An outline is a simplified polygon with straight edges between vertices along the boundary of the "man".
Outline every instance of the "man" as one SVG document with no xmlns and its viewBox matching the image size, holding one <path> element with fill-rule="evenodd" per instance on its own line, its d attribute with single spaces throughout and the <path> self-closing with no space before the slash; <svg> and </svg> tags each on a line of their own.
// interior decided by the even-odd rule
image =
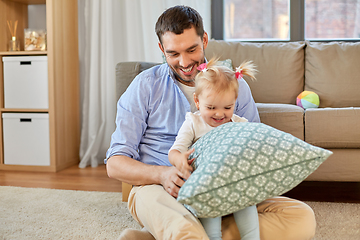
<svg viewBox="0 0 360 240">
<path fill-rule="evenodd" d="M 105 161 L 109 177 L 134 185 L 128 200 L 129 209 L 133 217 L 145 228 L 141 231 L 133 230 L 125 230 L 119 239 L 209 239 L 199 221 L 176 200 L 180 188 L 184 183 L 184 176 L 174 167 L 168 161 L 167 153 L 174 141 L 178 131 L 184 120 L 186 112 L 195 110 L 192 99 L 194 88 L 194 77 L 198 72 L 197 67 L 205 61 L 204 51 L 208 43 L 208 35 L 204 30 L 201 16 L 192 8 L 184 6 L 175 6 L 167 10 L 159 17 L 155 28 L 159 41 L 159 46 L 166 59 L 167 63 L 152 68 L 143 72 L 136 77 L 119 100 L 116 121 L 117 127 L 112 136 L 111 143 Z M 315 231 L 315 220 L 313 212 L 308 206 L 300 202 L 286 198 L 272 198 L 258 205 L 261 239 L 311 239 Z M 236 103 L 235 114 L 246 118 L 251 122 L 259 122 L 259 116 L 249 88 L 243 78 L 239 83 L 239 96 Z M 232 216 L 228 216 L 223 219 L 223 239 L 240 238 Z"/>
</svg>

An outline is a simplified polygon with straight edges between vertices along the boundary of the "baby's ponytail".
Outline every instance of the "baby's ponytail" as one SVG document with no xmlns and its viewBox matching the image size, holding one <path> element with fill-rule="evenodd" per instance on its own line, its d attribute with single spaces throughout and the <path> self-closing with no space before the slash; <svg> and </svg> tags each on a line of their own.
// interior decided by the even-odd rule
<svg viewBox="0 0 360 240">
<path fill-rule="evenodd" d="M 258 71 L 257 69 L 256 71 L 256 65 L 251 61 L 244 61 L 243 64 L 242 62 L 238 68 L 236 68 L 235 73 L 236 78 L 238 79 L 243 77 L 243 75 L 249 76 L 252 81 L 256 80 L 255 75 Z"/>
</svg>

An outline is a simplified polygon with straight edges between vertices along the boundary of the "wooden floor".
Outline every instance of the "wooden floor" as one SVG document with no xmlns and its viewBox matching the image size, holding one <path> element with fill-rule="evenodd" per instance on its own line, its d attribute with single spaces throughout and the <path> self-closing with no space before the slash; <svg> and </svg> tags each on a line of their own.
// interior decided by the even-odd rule
<svg viewBox="0 0 360 240">
<path fill-rule="evenodd" d="M 121 192 L 121 182 L 108 178 L 104 164 L 96 168 L 89 167 L 81 170 L 77 165 L 56 173 L 43 173 L 27 172 L 5 171 L 0 171 L 0 185 L 7 186 L 18 186 L 23 187 L 46 188 L 61 189 L 72 190 L 96 191 L 111 192 Z M 317 201 L 340 202 L 345 202 L 360 203 L 360 182 L 309 182 L 305 181 L 284 195 L 293 198 L 304 201 Z"/>
<path fill-rule="evenodd" d="M 106 173 L 105 164 L 95 168 L 89 167 L 82 169 L 76 165 L 56 173 L 30 172 L 6 171 L 0 171 L 0 186 L 17 186 L 22 187 L 45 188 L 73 190 L 95 191 L 112 192 L 121 192 L 121 182 L 108 177 Z"/>
</svg>

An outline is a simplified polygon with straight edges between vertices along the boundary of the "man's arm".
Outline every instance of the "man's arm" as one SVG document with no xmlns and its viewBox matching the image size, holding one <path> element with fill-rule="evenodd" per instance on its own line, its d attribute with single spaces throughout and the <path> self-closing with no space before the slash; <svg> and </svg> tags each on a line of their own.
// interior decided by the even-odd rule
<svg viewBox="0 0 360 240">
<path fill-rule="evenodd" d="M 183 176 L 179 170 L 175 167 L 151 165 L 143 163 L 126 156 L 116 155 L 109 158 L 106 165 L 108 177 L 134 185 L 143 185 L 158 184 L 162 185 L 167 192 L 174 197 L 177 197 L 181 186 L 184 185 Z"/>
<path fill-rule="evenodd" d="M 260 119 L 257 107 L 251 93 L 251 90 L 247 83 L 244 79 L 240 79 L 239 82 L 239 94 L 237 102 L 238 104 L 234 112 L 238 116 L 246 118 L 249 122 L 260 122 Z"/>
</svg>

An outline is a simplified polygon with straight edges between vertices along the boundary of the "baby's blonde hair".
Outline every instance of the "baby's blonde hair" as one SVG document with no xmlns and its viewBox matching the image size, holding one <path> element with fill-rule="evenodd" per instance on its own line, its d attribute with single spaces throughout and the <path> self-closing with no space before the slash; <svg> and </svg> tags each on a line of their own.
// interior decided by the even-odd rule
<svg viewBox="0 0 360 240">
<path fill-rule="evenodd" d="M 250 61 L 245 61 L 234 71 L 229 68 L 225 66 L 219 65 L 218 58 L 212 58 L 206 65 L 206 70 L 201 71 L 196 75 L 195 80 L 195 95 L 199 96 L 204 89 L 210 89 L 218 93 L 223 93 L 229 91 L 234 91 L 236 99 L 238 97 L 238 93 L 239 85 L 236 75 L 237 70 L 240 74 L 250 76 L 251 80 L 255 80 L 255 74 L 257 71 L 254 64 Z"/>
</svg>

